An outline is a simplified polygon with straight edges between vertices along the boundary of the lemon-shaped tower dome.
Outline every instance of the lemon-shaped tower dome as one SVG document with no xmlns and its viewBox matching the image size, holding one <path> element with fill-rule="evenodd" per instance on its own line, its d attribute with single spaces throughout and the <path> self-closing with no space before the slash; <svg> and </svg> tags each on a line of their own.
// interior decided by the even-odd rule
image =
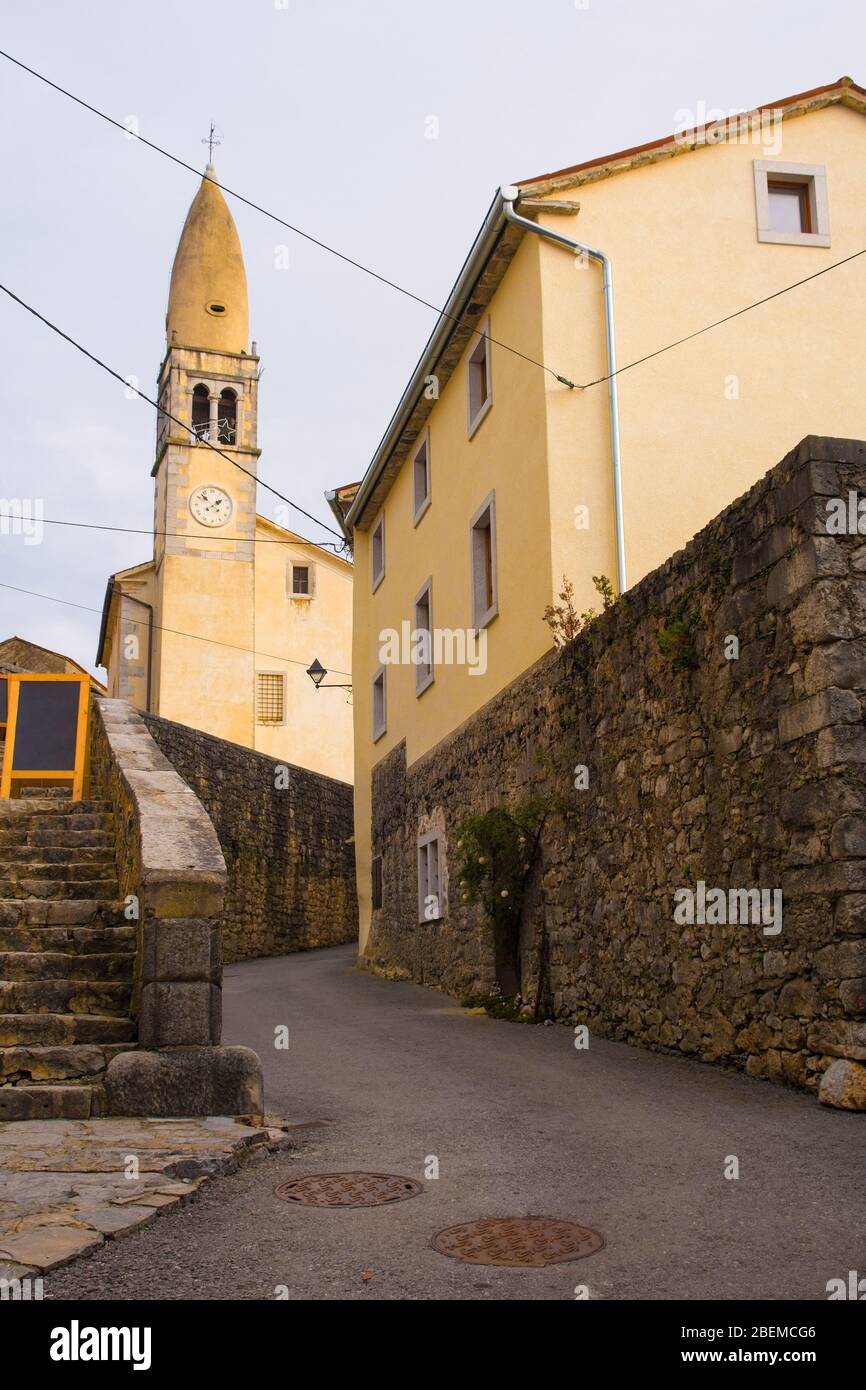
<svg viewBox="0 0 866 1390">
<path fill-rule="evenodd" d="M 239 236 L 231 213 L 216 180 L 215 167 L 209 163 L 200 187 L 186 217 L 172 268 L 166 324 L 167 345 L 246 354 L 249 348 L 249 329 L 247 281 Z"/>
</svg>

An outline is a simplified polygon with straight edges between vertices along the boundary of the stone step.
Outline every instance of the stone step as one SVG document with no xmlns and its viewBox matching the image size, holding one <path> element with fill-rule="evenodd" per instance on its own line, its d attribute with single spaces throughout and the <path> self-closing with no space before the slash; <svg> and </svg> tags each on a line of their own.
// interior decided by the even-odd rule
<svg viewBox="0 0 866 1390">
<path fill-rule="evenodd" d="M 105 1051 L 97 1045 L 75 1044 L 68 1046 L 16 1046 L 0 1048 L 0 1085 L 9 1086 L 37 1084 L 60 1081 L 72 1084 L 103 1077 L 107 1064 Z M 119 1050 L 125 1045 L 121 1044 L 110 1051 Z"/>
<path fill-rule="evenodd" d="M 58 878 L 39 878 L 29 877 L 18 879 L 0 876 L 0 899 L 28 897 L 59 900 L 78 899 L 115 900 L 118 894 L 117 878 L 87 878 L 70 880 Z"/>
<path fill-rule="evenodd" d="M 29 858 L 22 862 L 12 862 L 4 855 L 0 855 L 0 881 L 14 881 L 25 878 L 29 879 L 50 880 L 61 878 L 68 882 L 76 882 L 101 878 L 113 878 L 115 874 L 114 862 L 102 851 L 97 851 L 100 857 L 96 862 L 71 861 L 62 863 L 54 862 L 46 862 Z"/>
<path fill-rule="evenodd" d="M 45 1119 L 85 1120 L 105 1114 L 107 1108 L 104 1086 L 83 1084 L 67 1086 L 54 1084 L 46 1084 L 39 1086 L 0 1086 L 0 1122 Z"/>
<path fill-rule="evenodd" d="M 56 901 L 32 898 L 13 898 L 0 901 L 0 927 L 89 926 L 97 927 L 128 926 L 129 922 L 124 913 L 124 903 L 115 899 L 101 901 L 94 898 L 71 899 Z"/>
<path fill-rule="evenodd" d="M 134 953 L 114 953 L 75 955 L 38 949 L 34 951 L 12 952 L 0 951 L 0 978 L 7 982 L 26 981 L 78 981 L 106 983 L 131 981 L 135 958 Z"/>
<path fill-rule="evenodd" d="M 70 828 L 66 829 L 26 829 L 22 826 L 12 829 L 0 828 L 0 853 L 8 856 L 8 848 L 23 849 L 28 846 L 65 849 L 76 848 L 94 848 L 105 847 L 113 853 L 114 843 L 113 838 L 107 830 Z"/>
<path fill-rule="evenodd" d="M 132 1050 L 137 1046 L 133 1041 L 107 1044 L 35 1045 L 0 1047 L 0 1086 L 21 1086 L 40 1085 L 60 1082 L 69 1085 L 76 1085 L 102 1081 L 108 1064 L 118 1053 Z"/>
<path fill-rule="evenodd" d="M 79 956 L 83 957 L 135 953 L 137 933 L 134 925 L 121 926 L 88 926 L 54 927 L 48 926 L 0 927 L 0 953 L 41 952 L 61 952 L 68 956 Z"/>
<path fill-rule="evenodd" d="M 110 813 L 87 813 L 58 815 L 40 814 L 26 815 L 22 814 L 12 817 L 0 810 L 0 832 L 17 838 L 18 842 L 29 834 L 49 831 L 64 835 L 73 832 L 98 831 L 111 832 L 113 819 Z M 11 803 L 0 801 L 0 807 Z"/>
<path fill-rule="evenodd" d="M 92 1044 L 105 1045 L 134 1042 L 135 1037 L 135 1024 L 131 1018 L 104 1014 L 38 1013 L 0 1013 L 0 1047 L 70 1046 L 77 1044 Z"/>
<path fill-rule="evenodd" d="M 73 818 L 82 815 L 101 815 L 109 812 L 108 802 L 103 799 L 92 799 L 73 802 L 68 799 L 36 796 L 25 798 L 7 799 L 0 803 L 0 823 L 41 816 Z"/>
<path fill-rule="evenodd" d="M 7 876 L 7 870 L 18 871 L 27 866 L 46 866 L 61 872 L 68 866 L 97 864 L 115 872 L 113 849 L 109 845 L 89 846 L 52 846 L 23 844 L 0 846 L 0 876 Z M 34 872 L 34 876 L 46 876 Z"/>
<path fill-rule="evenodd" d="M 67 976 L 63 978 L 32 980 L 0 979 L 0 1014 L 97 1014 L 121 1016 L 128 1012 L 131 999 L 131 983 L 71 979 Z"/>
<path fill-rule="evenodd" d="M 38 787 L 38 786 L 22 788 L 20 794 L 21 799 L 46 798 L 54 800 L 59 799 L 71 801 L 72 791 L 71 787 L 67 786 Z"/>
</svg>

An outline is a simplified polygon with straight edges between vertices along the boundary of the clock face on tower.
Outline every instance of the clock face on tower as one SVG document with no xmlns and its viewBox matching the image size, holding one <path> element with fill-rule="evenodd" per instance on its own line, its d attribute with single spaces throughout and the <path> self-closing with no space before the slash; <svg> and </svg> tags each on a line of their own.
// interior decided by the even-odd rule
<svg viewBox="0 0 866 1390">
<path fill-rule="evenodd" d="M 196 489 L 190 497 L 189 506 L 193 518 L 202 525 L 210 527 L 219 527 L 227 524 L 232 515 L 233 505 L 229 494 L 223 489 L 215 485 L 205 485 Z"/>
</svg>

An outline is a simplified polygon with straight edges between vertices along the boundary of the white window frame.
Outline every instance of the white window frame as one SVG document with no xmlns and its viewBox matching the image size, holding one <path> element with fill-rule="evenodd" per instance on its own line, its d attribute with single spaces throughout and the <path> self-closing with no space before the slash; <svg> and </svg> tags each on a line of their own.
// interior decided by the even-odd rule
<svg viewBox="0 0 866 1390">
<path fill-rule="evenodd" d="M 498 613 L 498 578 L 495 489 L 487 496 L 474 513 L 469 526 L 471 591 L 472 595 L 472 621 L 475 629 L 484 629 Z M 492 603 L 486 606 L 486 575 L 481 567 L 479 552 L 479 523 L 489 511 L 492 578 Z"/>
<path fill-rule="evenodd" d="M 275 670 L 256 670 L 255 675 L 255 696 L 254 713 L 256 726 L 263 728 L 275 728 L 284 727 L 287 722 L 287 691 L 286 672 Z M 259 679 L 263 676 L 275 676 L 281 678 L 282 686 L 282 718 L 278 720 L 264 720 L 259 718 L 259 701 L 258 697 Z"/>
<path fill-rule="evenodd" d="M 418 923 L 424 925 L 441 921 L 445 918 L 447 909 L 444 878 L 445 856 L 445 837 L 442 829 L 434 829 L 418 836 L 417 851 Z M 428 896 L 435 896 L 437 912 L 435 917 L 426 916 L 426 900 Z M 431 886 L 431 864 L 436 864 Z"/>
<path fill-rule="evenodd" d="M 316 596 L 316 566 L 314 562 L 301 562 L 289 561 L 287 580 L 289 598 L 295 601 L 305 602 Z M 299 568 L 308 570 L 309 590 L 307 594 L 294 592 L 294 571 Z"/>
<path fill-rule="evenodd" d="M 431 459 L 429 429 L 425 429 L 421 436 L 412 455 L 413 521 L 413 525 L 417 525 L 431 504 L 432 487 L 431 478 Z M 417 485 L 419 456 L 423 451 L 425 455 L 425 469 L 426 491 L 424 496 L 419 503 Z"/>
<path fill-rule="evenodd" d="M 470 350 L 467 358 L 466 373 L 468 438 L 471 439 L 486 416 L 492 405 L 491 343 L 489 338 L 490 320 L 488 315 L 473 333 L 479 338 Z M 472 405 L 472 384 L 473 366 L 481 353 L 484 357 L 486 394 L 484 402 L 473 415 Z"/>
<path fill-rule="evenodd" d="M 419 629 L 418 616 L 418 607 L 426 597 L 430 638 L 429 649 L 430 663 L 427 669 L 420 663 L 416 663 L 416 684 L 415 693 L 417 699 L 428 689 L 435 679 L 433 638 L 432 577 L 430 577 L 418 592 L 413 603 L 413 633 L 424 629 Z"/>
<path fill-rule="evenodd" d="M 753 160 L 756 207 L 757 241 L 764 243 L 820 247 L 831 247 L 826 167 L 822 165 L 813 165 L 767 160 Z M 773 229 L 770 223 L 769 182 L 785 182 L 805 186 L 809 200 L 811 232 L 789 232 Z"/>
<path fill-rule="evenodd" d="M 371 530 L 371 592 L 375 593 L 385 576 L 386 567 L 385 550 L 385 515 L 383 510 Z M 381 566 L 377 573 L 376 566 L 376 533 L 380 533 Z"/>
<path fill-rule="evenodd" d="M 380 666 L 374 675 L 371 683 L 372 701 L 372 735 L 374 744 L 387 732 L 387 670 L 386 666 Z M 377 687 L 381 688 L 381 718 L 377 719 Z"/>
</svg>

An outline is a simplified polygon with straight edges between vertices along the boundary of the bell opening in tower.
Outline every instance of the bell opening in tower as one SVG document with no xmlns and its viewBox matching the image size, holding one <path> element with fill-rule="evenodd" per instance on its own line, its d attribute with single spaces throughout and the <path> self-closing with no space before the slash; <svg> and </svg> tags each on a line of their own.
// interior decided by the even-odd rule
<svg viewBox="0 0 866 1390">
<path fill-rule="evenodd" d="M 199 384 L 193 389 L 192 410 L 192 428 L 197 438 L 206 440 L 209 436 L 210 412 L 210 394 L 206 386 Z"/>
<path fill-rule="evenodd" d="M 218 427 L 218 439 L 219 443 L 235 444 L 237 431 L 237 393 L 229 387 L 221 392 L 219 400 Z"/>
</svg>

